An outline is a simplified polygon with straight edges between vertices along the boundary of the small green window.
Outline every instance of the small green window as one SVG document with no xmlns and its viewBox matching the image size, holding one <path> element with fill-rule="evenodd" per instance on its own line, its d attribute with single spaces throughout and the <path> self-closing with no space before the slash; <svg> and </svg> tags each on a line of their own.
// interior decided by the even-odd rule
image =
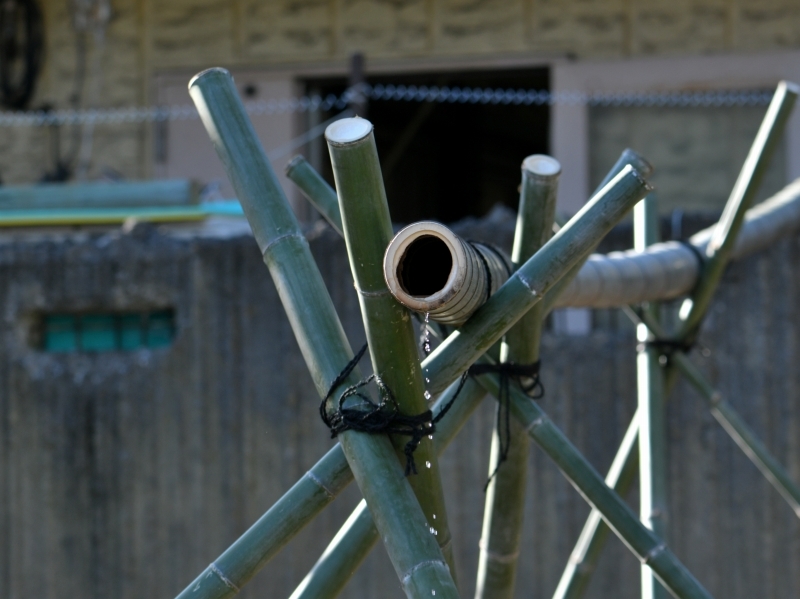
<svg viewBox="0 0 800 599">
<path fill-rule="evenodd" d="M 175 333 L 174 310 L 160 310 L 145 312 L 63 314 L 45 314 L 42 320 L 42 349 L 49 352 L 84 352 L 129 351 L 144 348 L 156 348 L 167 347 L 172 343 Z"/>
</svg>

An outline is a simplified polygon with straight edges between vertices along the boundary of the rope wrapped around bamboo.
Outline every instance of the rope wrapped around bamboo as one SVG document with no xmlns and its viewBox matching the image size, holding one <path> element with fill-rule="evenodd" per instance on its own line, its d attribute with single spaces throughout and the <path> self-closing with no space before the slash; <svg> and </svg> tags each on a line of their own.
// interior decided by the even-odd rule
<svg viewBox="0 0 800 599">
<path fill-rule="evenodd" d="M 442 224 L 431 221 L 422 221 L 405 227 L 392 240 L 386 250 L 384 258 L 384 274 L 388 288 L 394 297 L 409 309 L 428 315 L 430 319 L 448 325 L 460 325 L 506 281 L 512 272 L 510 260 L 504 253 L 490 245 L 461 239 Z"/>
<path fill-rule="evenodd" d="M 696 284 L 701 266 L 697 255 L 705 256 L 705 250 L 713 231 L 712 226 L 694 235 L 689 241 L 694 250 L 681 243 L 672 241 L 652 245 L 645 252 L 627 251 L 610 253 L 606 255 L 592 254 L 575 279 L 554 302 L 554 307 L 581 307 L 606 308 L 657 300 L 671 299 L 689 293 Z M 769 246 L 776 239 L 800 228 L 800 178 L 767 200 L 748 211 L 734 250 L 733 258 L 739 258 Z"/>
</svg>

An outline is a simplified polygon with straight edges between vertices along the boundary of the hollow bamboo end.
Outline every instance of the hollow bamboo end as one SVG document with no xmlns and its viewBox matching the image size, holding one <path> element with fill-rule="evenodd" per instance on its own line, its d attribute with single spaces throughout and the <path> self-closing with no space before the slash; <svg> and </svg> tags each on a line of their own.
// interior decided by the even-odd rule
<svg viewBox="0 0 800 599">
<path fill-rule="evenodd" d="M 233 77 L 227 69 L 220 67 L 211 67 L 213 68 L 206 69 L 198 73 L 191 78 L 188 84 L 188 89 L 192 89 L 199 81 L 215 74 L 224 76 L 230 78 L 232 81 Z"/>
<path fill-rule="evenodd" d="M 285 174 L 290 177 L 291 172 L 299 165 L 306 161 L 302 155 L 297 155 L 291 159 L 287 164 L 285 168 Z"/>
<path fill-rule="evenodd" d="M 644 178 L 651 176 L 654 171 L 654 166 L 640 154 L 634 150 L 627 148 L 622 152 L 622 158 L 636 170 Z"/>
<path fill-rule="evenodd" d="M 787 92 L 796 95 L 800 95 L 800 85 L 790 81 L 784 80 L 778 83 L 779 87 L 783 86 Z"/>
<path fill-rule="evenodd" d="M 553 178 L 558 176 L 561 172 L 561 164 L 554 158 L 548 155 L 536 154 L 525 158 L 522 164 L 522 169 L 538 177 L 545 178 Z"/>
<path fill-rule="evenodd" d="M 413 310 L 421 312 L 429 312 L 440 306 L 457 290 L 459 273 L 463 272 L 466 256 L 460 240 L 446 227 L 433 221 L 422 221 L 405 227 L 393 239 L 387 248 L 384 258 L 384 276 L 389 290 L 399 302 Z M 422 269 L 414 268 L 415 263 L 425 262 L 432 268 Z"/>
<path fill-rule="evenodd" d="M 373 129 L 373 125 L 369 120 L 357 117 L 351 118 L 344 118 L 337 121 L 328 126 L 325 132 L 325 136 L 329 143 L 338 146 L 342 146 L 356 143 L 364 139 L 370 135 Z"/>
</svg>

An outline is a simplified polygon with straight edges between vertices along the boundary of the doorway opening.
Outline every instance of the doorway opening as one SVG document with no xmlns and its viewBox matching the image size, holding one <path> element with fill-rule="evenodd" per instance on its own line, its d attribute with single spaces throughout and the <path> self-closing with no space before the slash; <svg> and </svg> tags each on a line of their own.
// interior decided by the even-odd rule
<svg viewBox="0 0 800 599">
<path fill-rule="evenodd" d="M 532 153 L 549 153 L 549 105 L 542 105 L 374 100 L 368 103 L 365 116 L 373 123 L 392 218 L 395 223 L 406 223 L 427 219 L 448 223 L 470 216 L 482 217 L 498 203 L 517 210 L 521 160 Z M 548 68 L 393 74 L 367 77 L 368 84 L 432 86 L 550 91 Z M 308 94 L 342 94 L 348 85 L 344 77 L 302 81 Z M 333 179 L 324 139 L 320 139 L 316 151 L 310 148 L 309 159 L 332 186 Z M 338 112 L 336 108 L 317 117 L 321 122 L 332 117 Z"/>
</svg>

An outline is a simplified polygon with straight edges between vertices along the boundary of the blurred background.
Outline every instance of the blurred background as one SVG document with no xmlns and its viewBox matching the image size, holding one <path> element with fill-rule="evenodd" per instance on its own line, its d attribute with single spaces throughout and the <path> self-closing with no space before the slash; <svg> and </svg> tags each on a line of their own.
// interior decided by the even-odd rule
<svg viewBox="0 0 800 599">
<path fill-rule="evenodd" d="M 354 348 L 365 339 L 343 245 L 284 175 L 285 165 L 299 152 L 333 184 L 323 131 L 330 120 L 357 113 L 373 121 L 392 217 L 399 224 L 428 218 L 456 224 L 459 233 L 510 248 L 522 160 L 531 153 L 553 154 L 562 164 L 558 218 L 575 214 L 626 146 L 653 162 L 664 239 L 684 240 L 720 214 L 779 79 L 800 81 L 800 2 L 786 0 L 0 0 L 0 221 L 39 225 L 0 227 L 0 597 L 173 597 L 288 489 L 332 444 L 316 413 L 318 398 L 246 222 L 240 218 L 198 218 L 191 207 L 235 196 L 186 91 L 191 76 L 214 65 L 230 69 L 266 151 L 310 240 Z M 728 597 L 800 597 L 800 528 L 798 520 L 718 426 L 689 387 L 681 386 L 669 408 L 671 547 L 713 594 Z M 800 480 L 800 373 L 796 367 L 800 345 L 800 238 L 796 235 L 730 268 L 707 322 L 703 341 L 713 352 L 699 361 L 794 477 Z M 635 406 L 634 329 L 616 310 L 571 309 L 554 312 L 543 342 L 544 407 L 600 471 L 606 471 Z M 541 452 L 533 453 L 518 597 L 550 597 L 589 509 Z M 494 407 L 488 401 L 442 460 L 465 597 L 472 590 Z M 243 590 L 244 597 L 289 596 L 360 497 L 352 487 Z M 636 596 L 640 564 L 614 539 L 589 590 L 592 597 Z M 124 225 L 53 216 L 60 209 L 140 209 L 159 202 L 186 207 L 186 222 L 158 225 L 130 220 Z M 800 175 L 800 111 L 795 111 L 758 194 L 765 199 Z M 346 590 L 347 597 L 401 597 L 400 587 L 380 547 Z M 629 222 L 604 241 L 604 251 L 631 247 Z"/>
</svg>

